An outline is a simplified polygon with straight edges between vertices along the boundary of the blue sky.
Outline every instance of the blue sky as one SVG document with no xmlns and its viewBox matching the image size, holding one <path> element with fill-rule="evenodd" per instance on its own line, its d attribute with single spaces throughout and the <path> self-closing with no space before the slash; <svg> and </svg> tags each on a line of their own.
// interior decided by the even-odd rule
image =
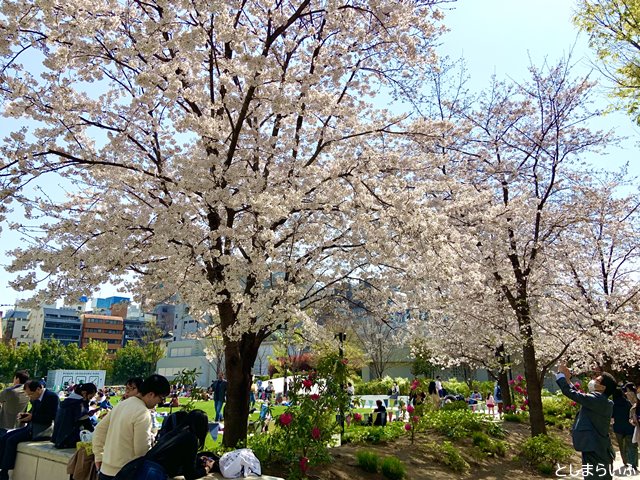
<svg viewBox="0 0 640 480">
<path fill-rule="evenodd" d="M 442 37 L 442 44 L 438 50 L 441 55 L 448 55 L 453 59 L 464 57 L 467 64 L 470 81 L 469 86 L 472 91 L 478 91 L 487 87 L 493 74 L 502 79 L 525 80 L 528 76 L 527 69 L 531 62 L 535 65 L 540 65 L 546 57 L 552 64 L 573 50 L 572 57 L 577 64 L 576 72 L 587 73 L 593 69 L 594 54 L 588 47 L 586 38 L 571 22 L 575 6 L 573 0 L 460 0 L 456 3 L 443 5 L 446 10 L 445 25 L 451 30 Z M 618 134 L 629 137 L 617 148 L 609 149 L 609 155 L 590 158 L 592 164 L 605 168 L 617 166 L 627 161 L 631 162 L 631 171 L 640 174 L 640 163 L 635 160 L 640 131 L 624 113 L 614 113 L 598 120 L 597 128 L 615 129 Z M 6 265 L 9 261 L 4 253 L 18 244 L 19 238 L 8 231 L 6 225 L 0 237 L 0 264 Z M 17 299 L 25 296 L 8 288 L 9 274 L 0 276 L 0 304 L 11 304 Z M 600 107 L 604 108 L 611 103 L 607 96 L 606 83 L 598 89 Z M 101 292 L 102 297 L 118 294 L 114 288 L 106 286 Z M 598 77 L 597 72 L 593 72 L 594 78 Z"/>
</svg>

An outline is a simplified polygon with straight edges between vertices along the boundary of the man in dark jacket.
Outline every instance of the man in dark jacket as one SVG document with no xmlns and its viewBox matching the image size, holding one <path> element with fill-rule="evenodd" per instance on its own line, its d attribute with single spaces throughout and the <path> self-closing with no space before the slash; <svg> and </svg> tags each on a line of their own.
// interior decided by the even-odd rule
<svg viewBox="0 0 640 480">
<path fill-rule="evenodd" d="M 25 384 L 24 390 L 29 398 L 31 405 L 30 413 L 20 413 L 19 421 L 24 427 L 8 432 L 0 438 L 0 480 L 8 480 L 8 471 L 15 467 L 15 463 L 18 443 L 28 441 L 43 441 L 51 438 L 52 427 L 59 405 L 59 399 L 56 394 L 44 388 L 38 380 L 32 380 Z"/>
<path fill-rule="evenodd" d="M 54 427 L 51 441 L 53 442 L 56 448 L 75 448 L 76 444 L 80 439 L 80 433 L 81 427 L 93 432 L 93 427 L 89 418 L 89 400 L 95 396 L 97 389 L 93 383 L 85 383 L 87 384 L 76 385 L 73 392 L 62 402 L 58 409 L 54 424 Z"/>
<path fill-rule="evenodd" d="M 226 380 L 224 380 L 224 375 L 221 371 L 218 374 L 218 379 L 212 383 L 211 387 L 213 392 L 213 396 L 216 414 L 215 419 L 216 422 L 223 421 L 223 405 L 226 400 L 227 384 Z"/>
<path fill-rule="evenodd" d="M 574 448 L 582 453 L 583 476 L 585 480 L 590 479 L 612 480 L 612 464 L 615 456 L 609 435 L 609 428 L 613 410 L 613 403 L 609 398 L 617 387 L 616 381 L 611 374 L 604 372 L 596 378 L 595 391 L 591 393 L 581 393 L 570 382 L 571 374 L 566 365 L 561 365 L 558 370 L 556 381 L 563 394 L 577 403 L 581 406 L 573 425 L 572 432 L 572 437 Z"/>
</svg>

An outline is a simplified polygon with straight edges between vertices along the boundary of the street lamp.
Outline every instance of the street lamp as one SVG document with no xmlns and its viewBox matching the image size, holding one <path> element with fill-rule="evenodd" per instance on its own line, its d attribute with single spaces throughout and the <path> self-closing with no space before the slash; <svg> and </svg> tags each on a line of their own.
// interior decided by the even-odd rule
<svg viewBox="0 0 640 480">
<path fill-rule="evenodd" d="M 335 336 L 339 341 L 339 356 L 341 361 L 344 357 L 344 342 L 346 339 L 346 333 L 342 332 L 338 332 Z M 345 425 L 345 415 L 343 405 L 340 401 L 339 413 L 341 429 L 341 434 L 344 435 L 345 428 L 344 423 Z M 343 383 L 340 387 L 344 393 L 345 386 Z"/>
</svg>

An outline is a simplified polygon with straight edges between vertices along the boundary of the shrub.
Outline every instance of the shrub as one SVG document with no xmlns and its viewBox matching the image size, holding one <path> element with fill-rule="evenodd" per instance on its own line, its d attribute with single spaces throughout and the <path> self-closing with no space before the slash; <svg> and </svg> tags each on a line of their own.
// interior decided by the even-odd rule
<svg viewBox="0 0 640 480">
<path fill-rule="evenodd" d="M 493 456 L 497 455 L 503 457 L 506 453 L 506 446 L 505 442 L 498 440 L 494 440 L 489 437 L 486 433 L 482 432 L 474 432 L 472 435 L 472 440 L 474 445 L 480 449 L 484 453 Z"/>
<path fill-rule="evenodd" d="M 340 427 L 335 411 L 346 411 L 349 401 L 348 394 L 338 386 L 345 383 L 347 370 L 346 365 L 337 354 L 319 359 L 317 372 L 303 377 L 295 376 L 293 386 L 290 391 L 291 403 L 282 414 L 275 417 L 273 432 L 255 434 L 247 439 L 247 447 L 252 448 L 261 462 L 265 463 L 278 462 L 289 467 L 289 477 L 305 473 L 306 467 L 325 463 L 330 460 L 328 446 L 332 441 L 332 436 Z M 319 378 L 326 379 L 322 382 Z"/>
<path fill-rule="evenodd" d="M 466 472 L 470 467 L 458 450 L 450 441 L 445 441 L 440 444 L 433 442 L 425 446 L 435 456 L 435 460 L 447 466 L 455 472 L 460 473 Z"/>
<path fill-rule="evenodd" d="M 482 415 L 475 414 L 468 409 L 462 410 L 443 410 L 441 409 L 425 417 L 424 421 L 426 428 L 431 428 L 448 437 L 453 439 L 457 439 L 471 436 L 472 432 L 484 430 L 484 420 Z"/>
<path fill-rule="evenodd" d="M 345 443 L 363 444 L 366 443 L 377 444 L 383 442 L 390 441 L 398 438 L 405 434 L 404 425 L 402 422 L 391 422 L 384 427 L 376 426 L 372 427 L 364 426 L 352 426 L 346 430 L 342 440 Z"/>
<path fill-rule="evenodd" d="M 380 461 L 378 454 L 370 451 L 358 451 L 356 454 L 357 462 L 358 466 L 367 472 L 373 473 L 377 472 Z"/>
<path fill-rule="evenodd" d="M 489 421 L 485 423 L 485 429 L 487 434 L 492 437 L 501 439 L 505 437 L 505 432 L 501 424 L 493 421 Z"/>
<path fill-rule="evenodd" d="M 398 383 L 401 395 L 409 395 L 410 382 L 407 378 L 398 377 L 394 379 L 386 375 L 384 378 L 363 383 L 358 383 L 354 385 L 356 395 L 386 395 L 392 387 L 394 382 Z"/>
<path fill-rule="evenodd" d="M 469 406 L 467 402 L 463 400 L 458 400 L 460 401 L 454 401 L 447 403 L 446 403 L 442 406 L 442 410 L 469 410 Z"/>
<path fill-rule="evenodd" d="M 382 462 L 381 467 L 381 471 L 385 477 L 391 480 L 402 480 L 406 475 L 406 468 L 402 462 L 396 457 L 386 457 Z"/>
<path fill-rule="evenodd" d="M 531 438 L 524 442 L 521 448 L 521 455 L 533 466 L 539 471 L 544 474 L 548 474 L 553 473 L 555 465 L 566 463 L 574 451 L 569 448 L 560 440 L 554 437 L 541 434 Z"/>
<path fill-rule="evenodd" d="M 466 382 L 458 381 L 455 377 L 450 379 L 442 382 L 443 384 L 443 388 L 445 388 L 448 394 L 458 394 L 463 396 L 467 399 L 469 397 L 471 392 L 469 387 Z"/>
<path fill-rule="evenodd" d="M 521 423 L 528 423 L 529 419 L 529 418 L 528 414 L 527 414 L 505 413 L 503 416 L 503 420 L 512 422 Z"/>
</svg>

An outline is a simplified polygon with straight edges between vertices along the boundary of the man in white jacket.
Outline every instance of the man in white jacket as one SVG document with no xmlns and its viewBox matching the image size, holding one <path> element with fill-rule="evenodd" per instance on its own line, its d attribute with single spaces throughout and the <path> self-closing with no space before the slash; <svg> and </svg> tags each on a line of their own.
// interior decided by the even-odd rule
<svg viewBox="0 0 640 480">
<path fill-rule="evenodd" d="M 141 385 L 137 394 L 122 401 L 115 406 L 111 412 L 98 423 L 93 436 L 93 450 L 100 480 L 111 480 L 125 464 L 134 459 L 145 455 L 152 445 L 152 422 L 149 409 L 153 408 L 164 401 L 165 397 L 170 394 L 170 384 L 165 377 L 158 375 L 151 375 Z"/>
</svg>

